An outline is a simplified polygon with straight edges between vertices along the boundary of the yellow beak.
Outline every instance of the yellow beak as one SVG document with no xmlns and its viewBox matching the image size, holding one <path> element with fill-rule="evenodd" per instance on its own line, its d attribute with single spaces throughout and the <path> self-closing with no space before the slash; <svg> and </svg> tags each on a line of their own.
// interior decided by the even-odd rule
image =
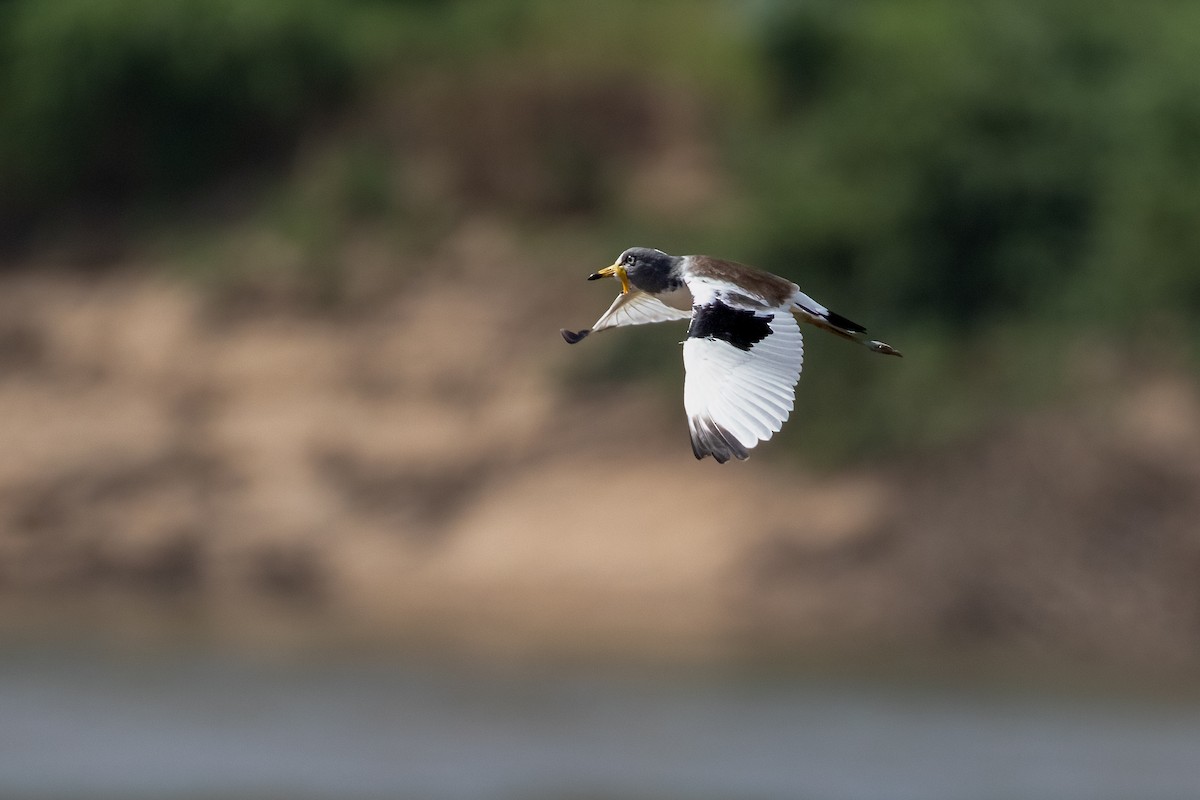
<svg viewBox="0 0 1200 800">
<path fill-rule="evenodd" d="M 626 294 L 630 292 L 630 286 L 626 269 L 623 265 L 617 263 L 598 271 L 589 276 L 588 280 L 594 280 L 605 277 L 612 277 L 614 276 L 620 280 L 622 294 Z"/>
</svg>

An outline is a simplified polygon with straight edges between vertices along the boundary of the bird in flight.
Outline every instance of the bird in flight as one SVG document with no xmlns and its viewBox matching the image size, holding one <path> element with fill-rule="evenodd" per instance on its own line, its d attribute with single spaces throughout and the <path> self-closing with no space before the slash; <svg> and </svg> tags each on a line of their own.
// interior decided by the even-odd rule
<svg viewBox="0 0 1200 800">
<path fill-rule="evenodd" d="M 778 432 L 794 407 L 794 390 L 803 365 L 803 340 L 796 318 L 883 354 L 901 356 L 900 352 L 886 343 L 866 338 L 865 328 L 817 303 L 791 281 L 746 265 L 702 255 L 674 256 L 656 249 L 637 247 L 624 251 L 614 264 L 590 275 L 587 280 L 614 278 L 620 282 L 622 292 L 590 329 L 560 331 L 567 344 L 576 344 L 590 333 L 617 327 L 689 319 L 689 326 L 683 348 L 685 371 L 684 403 L 695 458 L 710 456 L 720 463 L 748 458 L 749 450 Z"/>
</svg>

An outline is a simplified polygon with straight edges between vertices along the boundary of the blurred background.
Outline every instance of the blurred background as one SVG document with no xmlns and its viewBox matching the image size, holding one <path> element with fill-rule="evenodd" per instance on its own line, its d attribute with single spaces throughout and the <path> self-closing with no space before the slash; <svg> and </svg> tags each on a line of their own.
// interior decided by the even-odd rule
<svg viewBox="0 0 1200 800">
<path fill-rule="evenodd" d="M 0 0 L 0 795 L 35 798 L 889 798 L 1190 798 L 1200 792 L 1200 190 L 1200 4 L 1038 0 L 552 2 L 547 0 Z M 614 287 L 583 280 L 631 244 L 731 258 L 773 270 L 907 354 L 886 360 L 813 331 L 792 421 L 746 463 L 695 462 L 687 444 L 678 325 L 607 333 L 568 349 L 557 329 L 587 327 L 611 302 Z"/>
</svg>

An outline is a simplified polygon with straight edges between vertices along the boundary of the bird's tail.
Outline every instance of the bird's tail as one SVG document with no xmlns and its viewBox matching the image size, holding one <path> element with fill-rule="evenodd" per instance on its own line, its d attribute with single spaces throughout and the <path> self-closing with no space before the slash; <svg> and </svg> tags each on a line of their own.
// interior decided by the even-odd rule
<svg viewBox="0 0 1200 800">
<path fill-rule="evenodd" d="M 902 353 L 890 345 L 878 340 L 869 339 L 865 336 L 866 328 L 824 307 L 802 292 L 798 291 L 793 299 L 793 309 L 803 321 L 841 337 L 862 345 L 875 352 L 901 357 Z"/>
</svg>

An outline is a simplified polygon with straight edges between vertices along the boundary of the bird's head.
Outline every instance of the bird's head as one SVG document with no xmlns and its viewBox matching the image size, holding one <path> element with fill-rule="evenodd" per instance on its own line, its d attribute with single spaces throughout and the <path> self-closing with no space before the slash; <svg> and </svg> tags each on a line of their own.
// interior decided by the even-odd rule
<svg viewBox="0 0 1200 800">
<path fill-rule="evenodd" d="M 595 280 L 606 277 L 615 277 L 620 281 L 623 293 L 629 293 L 631 285 L 641 290 L 655 294 L 677 288 L 680 281 L 678 271 L 683 259 L 653 248 L 635 247 L 624 251 L 614 264 L 590 275 L 588 280 Z"/>
</svg>

